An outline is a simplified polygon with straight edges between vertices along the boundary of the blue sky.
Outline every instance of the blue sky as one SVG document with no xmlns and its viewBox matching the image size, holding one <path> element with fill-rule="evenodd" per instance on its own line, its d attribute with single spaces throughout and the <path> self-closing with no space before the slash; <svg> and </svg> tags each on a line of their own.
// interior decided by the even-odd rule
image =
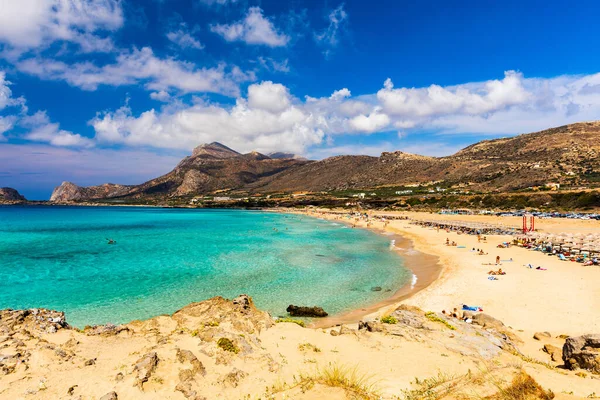
<svg viewBox="0 0 600 400">
<path fill-rule="evenodd" d="M 65 179 L 84 186 L 106 182 L 134 184 L 167 172 L 199 143 L 219 141 L 239 151 L 289 151 L 317 159 L 339 154 L 371 154 L 397 150 L 437 156 L 449 155 L 474 141 L 534 131 L 573 122 L 598 119 L 600 111 L 600 72 L 598 5 L 591 1 L 374 1 L 295 0 L 291 1 L 213 0 L 0 0 L 0 186 L 15 187 L 31 199 L 48 199 L 53 187 Z"/>
</svg>

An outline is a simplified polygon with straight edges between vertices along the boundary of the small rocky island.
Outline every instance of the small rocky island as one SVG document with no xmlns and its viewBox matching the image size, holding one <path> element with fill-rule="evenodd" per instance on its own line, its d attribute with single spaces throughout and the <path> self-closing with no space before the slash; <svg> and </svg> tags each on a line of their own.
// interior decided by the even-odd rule
<svg viewBox="0 0 600 400">
<path fill-rule="evenodd" d="M 2 187 L 0 190 L 0 204 L 20 204 L 28 200 L 16 190 L 12 188 L 6 187 Z"/>
</svg>

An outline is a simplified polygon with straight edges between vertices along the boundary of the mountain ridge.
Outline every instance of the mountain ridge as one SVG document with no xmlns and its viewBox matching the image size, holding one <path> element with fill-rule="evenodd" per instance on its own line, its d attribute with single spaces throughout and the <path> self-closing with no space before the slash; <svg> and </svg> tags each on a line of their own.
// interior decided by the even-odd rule
<svg viewBox="0 0 600 400">
<path fill-rule="evenodd" d="M 202 195 L 223 191 L 235 190 L 255 194 L 306 192 L 326 192 L 353 189 L 365 189 L 389 186 L 401 186 L 435 182 L 449 187 L 458 186 L 484 192 L 504 192 L 552 183 L 557 184 L 586 185 L 600 180 L 600 121 L 577 123 L 512 137 L 481 141 L 468 146 L 449 156 L 433 157 L 397 151 L 382 153 L 379 157 L 359 155 L 339 155 L 316 161 L 302 159 L 287 153 L 271 153 L 274 157 L 256 152 L 242 154 L 217 142 L 198 146 L 169 173 L 139 185 L 128 186 L 108 184 L 84 188 L 65 182 L 54 190 L 52 202 L 81 201 L 119 197 L 132 200 L 157 199 Z"/>
</svg>

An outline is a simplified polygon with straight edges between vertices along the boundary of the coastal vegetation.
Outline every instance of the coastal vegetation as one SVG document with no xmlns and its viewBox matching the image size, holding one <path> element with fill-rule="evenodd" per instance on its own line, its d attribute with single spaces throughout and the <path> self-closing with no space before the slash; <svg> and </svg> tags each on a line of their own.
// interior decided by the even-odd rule
<svg viewBox="0 0 600 400">
<path fill-rule="evenodd" d="M 382 323 L 390 324 L 394 324 L 398 323 L 398 320 L 394 317 L 390 315 L 387 315 L 380 318 Z"/>
<path fill-rule="evenodd" d="M 431 321 L 436 322 L 438 322 L 444 325 L 449 329 L 452 330 L 456 330 L 456 327 L 451 324 L 445 319 L 439 316 L 434 312 L 429 311 L 425 313 L 425 317 Z"/>
<path fill-rule="evenodd" d="M 276 321 L 276 323 L 293 323 L 298 325 L 302 327 L 305 327 L 305 323 L 303 320 L 295 319 L 288 317 L 284 317 L 286 318 L 278 318 Z"/>
<path fill-rule="evenodd" d="M 217 341 L 217 345 L 222 349 L 228 352 L 237 353 L 235 354 L 239 353 L 239 349 L 230 339 L 226 338 L 221 338 Z"/>
</svg>

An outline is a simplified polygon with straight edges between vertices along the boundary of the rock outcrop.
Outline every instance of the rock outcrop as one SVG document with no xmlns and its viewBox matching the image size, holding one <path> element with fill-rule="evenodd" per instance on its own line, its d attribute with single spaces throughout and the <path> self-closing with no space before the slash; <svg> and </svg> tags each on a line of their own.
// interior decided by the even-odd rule
<svg viewBox="0 0 600 400">
<path fill-rule="evenodd" d="M 305 306 L 301 306 L 289 305 L 286 310 L 291 316 L 304 317 L 324 317 L 329 316 L 327 312 L 323 310 L 323 308 L 315 306 L 309 307 Z"/>
<path fill-rule="evenodd" d="M 232 300 L 217 297 L 183 307 L 172 315 L 165 315 L 121 325 L 104 325 L 82 329 L 70 328 L 63 313 L 41 309 L 0 311 L 0 397 L 41 399 L 82 398 L 114 400 L 120 398 L 184 398 L 189 400 L 255 398 L 348 398 L 339 380 L 328 384 L 327 374 L 350 373 L 357 377 L 373 372 L 392 390 L 360 398 L 396 399 L 399 393 L 414 394 L 411 398 L 420 398 L 425 393 L 444 399 L 469 398 L 453 395 L 474 393 L 493 394 L 498 390 L 481 392 L 468 385 L 490 382 L 490 375 L 505 367 L 514 372 L 514 365 L 527 361 L 515 356 L 515 342 L 499 330 L 511 330 L 489 316 L 481 318 L 482 325 L 470 324 L 441 314 L 427 313 L 416 307 L 400 306 L 385 319 L 360 322 L 358 331 L 345 325 L 326 330 L 304 328 L 292 323 L 276 324 L 268 313 L 258 310 L 249 296 L 241 295 Z M 426 392 L 411 383 L 417 372 L 423 379 L 441 372 L 463 381 L 448 381 L 448 386 L 428 387 Z M 435 390 L 456 387 L 461 393 L 452 392 L 449 398 Z M 330 385 L 341 393 L 312 389 L 315 385 Z M 489 367 L 480 376 L 477 372 L 483 359 Z M 594 351 L 589 346 L 597 343 L 586 339 L 583 350 Z M 412 371 L 410 362 L 420 364 Z M 570 378 L 561 374 L 561 383 Z M 398 382 L 406 382 L 406 386 L 398 387 Z M 502 376 L 510 382 L 511 374 Z"/>
<path fill-rule="evenodd" d="M 0 204 L 7 204 L 20 203 L 26 201 L 26 198 L 20 194 L 17 190 L 12 188 L 4 187 L 0 189 Z"/>
<path fill-rule="evenodd" d="M 563 351 L 562 358 L 566 367 L 573 370 L 580 369 L 584 369 L 600 375 L 600 334 L 591 334 L 577 337 L 571 337 L 567 338 L 563 347 Z"/>
</svg>

